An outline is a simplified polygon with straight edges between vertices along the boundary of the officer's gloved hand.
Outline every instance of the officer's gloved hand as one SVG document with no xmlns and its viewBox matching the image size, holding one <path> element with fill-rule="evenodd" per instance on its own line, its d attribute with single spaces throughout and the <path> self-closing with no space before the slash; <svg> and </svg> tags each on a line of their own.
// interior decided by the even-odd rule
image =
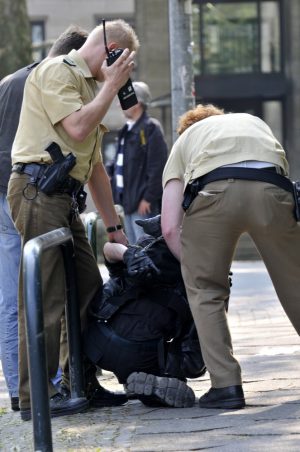
<svg viewBox="0 0 300 452">
<path fill-rule="evenodd" d="M 141 281 L 146 281 L 150 279 L 154 276 L 160 274 L 160 271 L 149 257 L 144 249 L 141 247 L 133 245 L 130 245 L 126 251 L 123 256 L 123 260 L 127 268 L 126 272 L 129 277 Z"/>
</svg>

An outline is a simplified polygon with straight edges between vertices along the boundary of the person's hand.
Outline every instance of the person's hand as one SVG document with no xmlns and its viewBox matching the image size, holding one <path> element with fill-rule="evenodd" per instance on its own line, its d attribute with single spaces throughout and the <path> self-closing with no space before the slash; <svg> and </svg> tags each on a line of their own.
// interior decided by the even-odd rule
<svg viewBox="0 0 300 452">
<path fill-rule="evenodd" d="M 126 83 L 130 76 L 135 65 L 134 60 L 135 55 L 135 51 L 130 52 L 129 49 L 126 48 L 120 56 L 111 66 L 107 66 L 106 58 L 101 67 L 101 71 L 106 82 L 110 83 L 113 88 L 119 90 Z"/>
<path fill-rule="evenodd" d="M 109 233 L 108 234 L 108 238 L 109 242 L 118 243 L 122 244 L 126 246 L 129 244 L 128 239 L 123 230 L 124 229 L 122 229 Z"/>
<path fill-rule="evenodd" d="M 139 204 L 138 209 L 138 213 L 143 216 L 148 214 L 151 213 L 151 203 L 148 202 L 144 199 L 142 199 Z"/>
</svg>

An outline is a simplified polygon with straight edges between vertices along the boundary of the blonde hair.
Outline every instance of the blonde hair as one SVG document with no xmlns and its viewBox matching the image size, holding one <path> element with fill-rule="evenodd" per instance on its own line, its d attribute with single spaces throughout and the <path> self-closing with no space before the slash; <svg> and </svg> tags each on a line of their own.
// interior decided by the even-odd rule
<svg viewBox="0 0 300 452">
<path fill-rule="evenodd" d="M 130 24 L 121 19 L 109 21 L 105 22 L 105 27 L 107 38 L 108 43 L 112 41 L 117 43 L 118 47 L 123 48 L 127 48 L 131 51 L 137 51 L 140 45 L 139 40 L 134 30 Z M 103 29 L 103 25 L 98 25 L 102 32 Z"/>
<path fill-rule="evenodd" d="M 199 104 L 196 107 L 188 111 L 182 115 L 179 119 L 178 124 L 177 131 L 179 135 L 183 133 L 187 128 L 193 125 L 193 124 L 211 116 L 218 115 L 224 115 L 224 110 L 217 107 L 211 104 L 205 104 L 207 105 Z"/>
</svg>

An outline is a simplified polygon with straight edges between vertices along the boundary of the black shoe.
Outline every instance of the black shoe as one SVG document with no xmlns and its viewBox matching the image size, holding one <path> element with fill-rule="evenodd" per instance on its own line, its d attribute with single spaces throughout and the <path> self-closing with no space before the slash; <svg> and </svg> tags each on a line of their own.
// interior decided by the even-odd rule
<svg viewBox="0 0 300 452">
<path fill-rule="evenodd" d="M 134 395 L 147 406 L 164 406 L 180 408 L 185 407 L 190 407 L 194 405 L 195 397 L 193 390 L 184 382 L 176 378 L 155 376 L 156 375 L 149 374 L 142 372 L 134 372 L 127 377 L 126 389 L 131 399 Z"/>
<path fill-rule="evenodd" d="M 58 393 L 50 398 L 50 413 L 51 417 L 56 417 L 68 415 L 75 414 L 83 412 L 89 408 L 89 401 L 85 398 L 75 398 L 73 399 L 68 396 L 67 397 L 61 394 L 62 393 Z M 31 419 L 31 409 L 23 410 L 21 408 L 21 418 L 23 421 L 27 421 Z"/>
<path fill-rule="evenodd" d="M 91 408 L 92 407 L 99 408 L 104 407 L 117 406 L 122 405 L 128 402 L 127 394 L 123 393 L 117 393 L 111 392 L 107 390 L 100 385 L 94 390 L 94 391 L 91 395 L 89 400 Z"/>
<path fill-rule="evenodd" d="M 14 411 L 18 411 L 20 410 L 19 403 L 19 397 L 11 397 L 11 409 Z"/>
<path fill-rule="evenodd" d="M 210 388 L 210 390 L 199 399 L 199 406 L 202 408 L 208 408 L 231 409 L 239 409 L 245 407 L 245 401 L 244 396 L 243 389 L 241 385 L 235 385 L 222 388 Z"/>
</svg>

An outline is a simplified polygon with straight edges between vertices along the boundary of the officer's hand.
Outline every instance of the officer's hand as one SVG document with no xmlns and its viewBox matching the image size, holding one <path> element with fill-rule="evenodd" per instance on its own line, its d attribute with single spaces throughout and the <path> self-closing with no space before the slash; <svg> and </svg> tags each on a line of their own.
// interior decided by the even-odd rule
<svg viewBox="0 0 300 452">
<path fill-rule="evenodd" d="M 114 243 L 118 243 L 122 244 L 126 246 L 128 245 L 128 241 L 127 237 L 122 229 L 109 233 L 108 234 L 108 241 Z"/>
<path fill-rule="evenodd" d="M 136 246 L 129 246 L 126 252 L 124 253 L 123 260 L 127 268 L 127 272 L 128 276 L 136 280 L 143 281 L 151 279 L 154 276 L 160 274 L 160 271 L 149 257 L 144 249 L 140 247 Z"/>
<path fill-rule="evenodd" d="M 130 52 L 129 49 L 124 49 L 123 53 L 120 56 L 111 66 L 107 66 L 106 60 L 105 59 L 101 67 L 101 71 L 103 75 L 105 81 L 109 82 L 112 86 L 112 87 L 116 89 L 120 89 L 127 81 L 130 76 L 135 65 L 134 60 L 135 55 L 135 51 Z"/>
</svg>

